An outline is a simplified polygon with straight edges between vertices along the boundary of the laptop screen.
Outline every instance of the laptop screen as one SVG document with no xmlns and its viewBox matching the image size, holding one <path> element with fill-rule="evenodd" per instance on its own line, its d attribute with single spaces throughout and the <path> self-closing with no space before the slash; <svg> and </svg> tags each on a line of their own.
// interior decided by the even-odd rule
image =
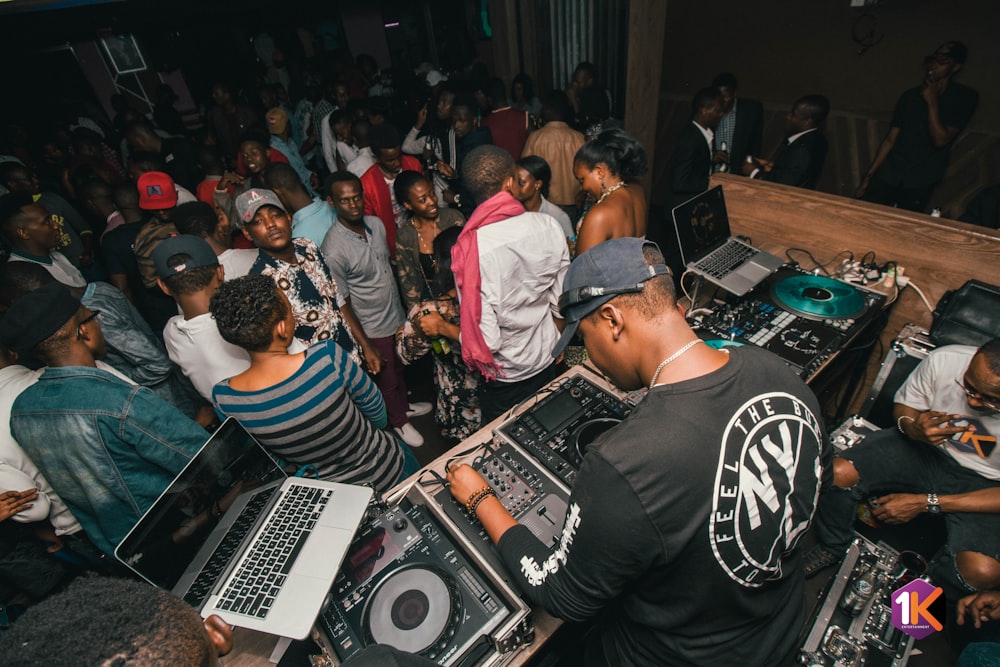
<svg viewBox="0 0 1000 667">
<path fill-rule="evenodd" d="M 177 583 L 216 525 L 214 515 L 219 510 L 223 511 L 241 494 L 285 477 L 271 457 L 235 419 L 229 418 L 215 433 L 141 519 L 116 550 L 116 555 L 145 578 L 156 585 L 169 590 Z"/>
<path fill-rule="evenodd" d="M 729 238 L 731 234 L 722 187 L 718 185 L 674 208 L 673 218 L 683 265 L 699 260 L 708 251 Z"/>
</svg>

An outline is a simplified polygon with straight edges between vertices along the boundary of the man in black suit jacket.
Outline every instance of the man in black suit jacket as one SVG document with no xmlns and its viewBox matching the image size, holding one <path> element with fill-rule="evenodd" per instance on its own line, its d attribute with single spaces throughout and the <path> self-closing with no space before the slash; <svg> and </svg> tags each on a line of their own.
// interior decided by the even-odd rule
<svg viewBox="0 0 1000 667">
<path fill-rule="evenodd" d="M 739 174 L 746 155 L 757 155 L 761 154 L 763 116 L 762 104 L 758 101 L 736 97 L 737 81 L 732 73 L 722 73 L 715 77 L 711 85 L 722 92 L 724 114 L 718 125 L 714 142 L 714 156 L 715 170 Z"/>
<path fill-rule="evenodd" d="M 672 165 L 671 182 L 671 205 L 675 206 L 707 190 L 712 167 L 713 152 L 712 147 L 713 130 L 723 115 L 723 106 L 722 93 L 716 88 L 704 88 L 697 93 L 692 102 L 692 121 L 682 129 L 675 142 L 671 160 Z"/>
<path fill-rule="evenodd" d="M 814 189 L 827 154 L 827 141 L 821 129 L 830 109 L 829 100 L 823 95 L 807 95 L 796 101 L 786 118 L 786 139 L 773 162 L 754 157 L 752 163 L 743 164 L 743 173 L 751 177 L 803 188 Z"/>
</svg>

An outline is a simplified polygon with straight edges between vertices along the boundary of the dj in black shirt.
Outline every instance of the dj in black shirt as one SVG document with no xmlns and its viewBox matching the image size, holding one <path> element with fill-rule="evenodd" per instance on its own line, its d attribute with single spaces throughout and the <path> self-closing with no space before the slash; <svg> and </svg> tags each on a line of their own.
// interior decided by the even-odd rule
<svg viewBox="0 0 1000 667">
<path fill-rule="evenodd" d="M 584 650 L 586 664 L 641 665 L 776 665 L 793 651 L 805 614 L 799 540 L 809 526 L 828 459 L 817 401 L 806 385 L 774 355 L 753 347 L 732 348 L 731 354 L 705 346 L 688 326 L 674 299 L 672 283 L 656 245 L 634 238 L 620 238 L 596 246 L 573 262 L 567 275 L 560 307 L 568 325 L 557 353 L 574 332 L 580 332 L 592 361 L 622 390 L 652 387 L 643 402 L 618 426 L 603 434 L 587 449 L 570 498 L 560 543 L 552 551 L 510 516 L 494 496 L 478 497 L 486 483 L 467 465 L 450 471 L 451 491 L 459 502 L 471 504 L 526 596 L 556 616 L 573 622 L 599 618 Z"/>
</svg>

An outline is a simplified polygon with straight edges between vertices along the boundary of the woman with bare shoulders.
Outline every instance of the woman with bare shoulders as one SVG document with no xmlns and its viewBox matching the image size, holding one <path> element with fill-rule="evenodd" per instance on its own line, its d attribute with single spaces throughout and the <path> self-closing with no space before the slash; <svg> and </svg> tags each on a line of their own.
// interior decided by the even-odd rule
<svg viewBox="0 0 1000 667">
<path fill-rule="evenodd" d="M 645 173 L 647 166 L 645 151 L 638 141 L 620 128 L 608 128 L 581 147 L 574 158 L 574 175 L 581 184 L 582 189 L 594 203 L 578 224 L 575 255 L 578 256 L 590 248 L 612 238 L 627 237 L 644 237 L 646 232 L 646 209 L 645 194 L 637 179 Z"/>
</svg>

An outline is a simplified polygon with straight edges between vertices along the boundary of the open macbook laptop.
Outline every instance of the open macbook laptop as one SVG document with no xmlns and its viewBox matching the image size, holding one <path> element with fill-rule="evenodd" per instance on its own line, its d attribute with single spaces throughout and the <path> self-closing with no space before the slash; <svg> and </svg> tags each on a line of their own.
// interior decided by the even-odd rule
<svg viewBox="0 0 1000 667">
<path fill-rule="evenodd" d="M 265 449 L 232 417 L 220 427 L 117 547 L 115 554 L 122 563 L 154 585 L 170 590 L 207 616 L 215 613 L 232 625 L 298 639 L 308 636 L 373 494 L 371 488 L 287 476 Z"/>
<path fill-rule="evenodd" d="M 783 260 L 776 256 L 758 249 L 732 236 L 721 184 L 673 208 L 672 214 L 682 262 L 689 271 L 704 278 L 738 296 L 745 294 L 784 264 Z"/>
</svg>

